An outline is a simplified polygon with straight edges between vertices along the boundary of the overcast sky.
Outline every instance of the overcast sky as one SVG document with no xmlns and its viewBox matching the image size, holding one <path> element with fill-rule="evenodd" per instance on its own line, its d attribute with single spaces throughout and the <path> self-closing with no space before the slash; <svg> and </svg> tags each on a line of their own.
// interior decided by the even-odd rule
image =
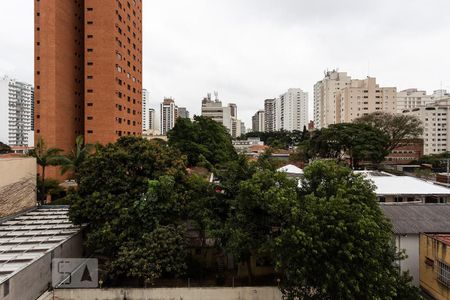
<svg viewBox="0 0 450 300">
<path fill-rule="evenodd" d="M 157 106 L 164 96 L 172 96 L 179 106 L 186 106 L 192 115 L 200 113 L 201 99 L 209 92 L 218 91 L 222 101 L 237 103 L 239 117 L 246 122 L 247 127 L 251 126 L 251 116 L 257 110 L 263 108 L 263 99 L 277 96 L 292 86 L 301 88 L 308 92 L 312 108 L 313 84 L 322 78 L 324 70 L 336 68 L 347 72 L 354 78 L 363 78 L 368 75 L 375 76 L 382 86 L 396 86 L 400 89 L 415 87 L 429 91 L 442 87 L 450 90 L 450 0 L 310 0 L 144 0 L 144 85 L 150 92 L 152 102 Z M 33 0 L 1 1 L 0 10 L 0 74 L 6 74 L 33 83 Z"/>
</svg>

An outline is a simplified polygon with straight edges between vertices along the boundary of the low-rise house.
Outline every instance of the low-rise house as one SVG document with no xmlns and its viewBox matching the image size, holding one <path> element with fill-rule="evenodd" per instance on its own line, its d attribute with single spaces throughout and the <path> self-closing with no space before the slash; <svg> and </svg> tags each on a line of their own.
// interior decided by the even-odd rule
<svg viewBox="0 0 450 300">
<path fill-rule="evenodd" d="M 264 146 L 264 142 L 261 141 L 260 138 L 256 137 L 250 137 L 245 140 L 233 140 L 232 143 L 235 149 L 238 153 L 249 153 L 250 147 L 255 146 Z"/>
<path fill-rule="evenodd" d="M 375 186 L 375 192 L 379 201 L 382 202 L 407 202 L 430 203 L 448 203 L 450 195 L 450 189 L 424 180 L 409 176 L 395 176 L 388 173 L 377 171 L 355 171 L 355 173 L 363 174 L 368 179 L 372 181 Z"/>
<path fill-rule="evenodd" d="M 398 262 L 399 266 L 402 271 L 409 271 L 413 278 L 413 282 L 417 287 L 419 284 L 419 265 L 423 261 L 419 258 L 420 240 L 420 233 L 446 232 L 450 233 L 450 204 L 434 204 L 412 203 L 399 204 L 397 203 L 382 203 L 381 208 L 386 217 L 390 220 L 393 226 L 393 233 L 395 240 L 395 245 L 398 250 L 404 250 L 407 257 L 406 259 Z"/>
<path fill-rule="evenodd" d="M 450 299 L 450 255 L 447 250 L 450 246 L 450 233 L 439 233 L 437 234 L 421 234 L 420 239 L 420 285 L 423 291 L 435 299 L 439 300 Z"/>
<path fill-rule="evenodd" d="M 294 178 L 298 178 L 302 176 L 303 176 L 304 173 L 302 169 L 294 165 L 290 164 L 288 164 L 276 170 L 279 172 L 284 172 L 286 173 L 288 177 Z"/>
</svg>

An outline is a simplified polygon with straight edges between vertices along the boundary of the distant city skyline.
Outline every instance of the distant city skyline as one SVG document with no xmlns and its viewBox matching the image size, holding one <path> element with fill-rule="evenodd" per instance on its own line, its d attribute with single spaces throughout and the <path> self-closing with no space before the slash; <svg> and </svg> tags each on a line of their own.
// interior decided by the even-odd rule
<svg viewBox="0 0 450 300">
<path fill-rule="evenodd" d="M 363 79 L 368 75 L 375 77 L 380 86 L 394 86 L 399 91 L 411 88 L 425 90 L 429 94 L 440 88 L 450 90 L 450 60 L 446 59 L 450 49 L 448 37 L 450 2 L 444 0 L 426 1 L 380 1 L 363 3 L 346 0 L 336 3 L 324 0 L 307 3 L 291 0 L 274 3 L 268 0 L 229 1 L 201 0 L 190 3 L 179 1 L 164 2 L 144 0 L 143 53 L 144 61 L 143 84 L 150 92 L 150 106 L 156 108 L 166 95 L 177 99 L 177 104 L 186 108 L 194 115 L 200 115 L 202 97 L 209 91 L 218 90 L 221 101 L 238 104 L 240 118 L 251 128 L 251 118 L 257 110 L 263 109 L 265 99 L 279 96 L 289 88 L 300 88 L 309 94 L 309 120 L 312 116 L 314 83 L 323 78 L 323 71 L 338 68 L 355 78 Z M 33 1 L 9 1 L 1 4 L 0 16 L 7 26 L 0 28 L 0 37 L 4 46 L 0 51 L 0 75 L 6 75 L 24 82 L 33 83 Z"/>
</svg>

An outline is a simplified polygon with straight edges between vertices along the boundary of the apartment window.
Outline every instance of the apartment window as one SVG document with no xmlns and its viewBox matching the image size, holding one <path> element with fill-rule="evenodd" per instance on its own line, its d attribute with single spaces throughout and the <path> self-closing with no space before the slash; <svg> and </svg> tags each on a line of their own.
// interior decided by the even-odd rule
<svg viewBox="0 0 450 300">
<path fill-rule="evenodd" d="M 92 107 L 93 105 L 93 103 L 87 103 L 88 108 L 89 107 Z"/>
<path fill-rule="evenodd" d="M 89 75 L 88 74 L 87 79 L 91 80 L 89 79 L 93 79 L 93 76 Z"/>
<path fill-rule="evenodd" d="M 38 55 L 36 59 L 39 61 L 40 59 L 40 57 Z"/>
<path fill-rule="evenodd" d="M 93 8 L 87 8 L 87 11 L 93 11 Z"/>
<path fill-rule="evenodd" d="M 92 39 L 93 37 L 93 35 L 87 35 L 88 40 L 89 39 Z"/>
<path fill-rule="evenodd" d="M 89 66 L 92 66 L 93 64 L 93 62 L 87 62 L 88 67 Z"/>
<path fill-rule="evenodd" d="M 38 30 L 36 31 L 40 31 L 40 27 L 35 28 Z"/>
<path fill-rule="evenodd" d="M 89 48 L 88 47 L 87 52 L 93 52 L 93 49 L 91 48 Z"/>
<path fill-rule="evenodd" d="M 37 16 L 40 16 L 40 12 L 37 12 Z"/>
<path fill-rule="evenodd" d="M 92 134 L 93 132 L 93 130 L 87 130 L 88 135 L 89 134 Z"/>
<path fill-rule="evenodd" d="M 91 116 L 89 116 L 88 115 L 87 120 L 93 120 L 93 117 Z"/>
<path fill-rule="evenodd" d="M 93 23 L 93 21 L 87 21 L 88 26 L 89 25 L 92 25 Z"/>
<path fill-rule="evenodd" d="M 438 278 L 437 278 L 439 282 L 448 287 L 450 287 L 450 266 L 444 262 L 439 260 L 437 262 L 437 272 Z"/>
<path fill-rule="evenodd" d="M 91 89 L 89 89 L 88 88 L 87 93 L 93 93 L 93 90 Z"/>
</svg>

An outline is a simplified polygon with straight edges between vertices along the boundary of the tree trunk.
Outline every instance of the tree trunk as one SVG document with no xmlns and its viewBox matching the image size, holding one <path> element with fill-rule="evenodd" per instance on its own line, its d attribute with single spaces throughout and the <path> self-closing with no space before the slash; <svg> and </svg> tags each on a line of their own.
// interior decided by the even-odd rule
<svg viewBox="0 0 450 300">
<path fill-rule="evenodd" d="M 41 194 L 42 199 L 39 199 L 41 205 L 42 203 L 43 205 L 43 201 L 44 201 L 46 197 L 45 184 L 45 167 L 46 166 L 42 165 L 42 177 L 41 175 L 42 181 L 42 196 Z"/>
<path fill-rule="evenodd" d="M 249 255 L 246 262 L 247 266 L 248 277 L 248 281 L 249 285 L 252 285 L 253 281 L 253 276 L 251 264 L 251 255 Z"/>
</svg>

